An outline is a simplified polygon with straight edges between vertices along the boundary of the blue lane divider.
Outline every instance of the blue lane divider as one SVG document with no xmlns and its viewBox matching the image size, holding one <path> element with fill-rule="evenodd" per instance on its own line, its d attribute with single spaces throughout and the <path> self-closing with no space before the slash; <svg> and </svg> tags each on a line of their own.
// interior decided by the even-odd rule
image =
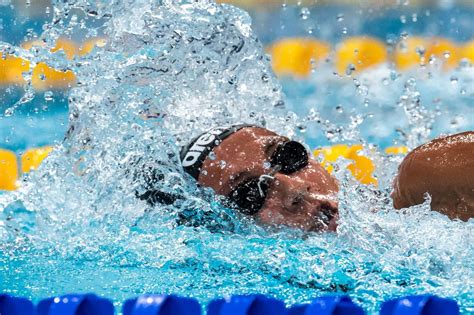
<svg viewBox="0 0 474 315">
<path fill-rule="evenodd" d="M 308 304 L 297 305 L 290 308 L 287 315 L 364 315 L 365 313 L 361 307 L 357 305 L 347 296 L 323 296 L 325 297 L 320 297 L 313 300 Z"/>
<path fill-rule="evenodd" d="M 107 299 L 99 297 L 93 294 L 72 294 L 59 297 L 55 297 L 42 300 L 37 306 L 37 315 L 114 315 L 114 307 L 111 301 Z"/>
<path fill-rule="evenodd" d="M 208 305 L 207 311 L 207 315 L 287 315 L 284 303 L 279 300 L 267 297 L 263 295 L 236 295 L 226 299 L 219 299 L 211 301 Z"/>
<path fill-rule="evenodd" d="M 287 309 L 282 301 L 262 295 L 239 295 L 213 300 L 207 306 L 207 315 L 364 315 L 363 309 L 357 305 L 347 296 L 327 296 L 314 299 L 309 304 L 296 305 Z M 33 303 L 27 299 L 12 296 L 8 294 L 0 294 L 0 315 L 114 315 L 114 306 L 110 300 L 91 294 L 74 294 L 44 299 L 37 304 L 36 309 Z M 124 315 L 202 315 L 201 306 L 196 299 L 180 297 L 175 295 L 143 295 L 124 302 L 122 310 Z M 460 310 L 456 301 L 431 295 L 420 295 L 418 296 L 408 296 L 387 301 L 381 305 L 380 315 L 460 315 Z"/>
<path fill-rule="evenodd" d="M 388 301 L 383 303 L 380 311 L 380 315 L 456 315 L 461 314 L 456 301 L 431 295 L 421 295 L 419 296 L 409 296 Z"/>
<path fill-rule="evenodd" d="M 197 300 L 189 298 L 185 298 L 172 295 L 143 295 L 137 298 L 127 300 L 123 305 L 122 311 L 124 315 L 201 315 L 201 307 Z"/>
<path fill-rule="evenodd" d="M 23 298 L 14 297 L 6 294 L 0 294 L 0 315 L 34 315 L 34 306 L 32 302 L 27 299 Z"/>
</svg>

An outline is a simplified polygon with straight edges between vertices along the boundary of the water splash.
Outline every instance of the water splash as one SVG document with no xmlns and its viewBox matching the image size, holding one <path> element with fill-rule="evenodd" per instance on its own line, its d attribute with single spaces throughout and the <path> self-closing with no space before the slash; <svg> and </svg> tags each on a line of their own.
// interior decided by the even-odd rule
<svg viewBox="0 0 474 315">
<path fill-rule="evenodd" d="M 335 123 L 325 117 L 324 106 L 312 99 L 310 116 L 304 117 L 288 111 L 279 85 L 269 69 L 268 60 L 251 29 L 249 15 L 236 8 L 207 1 L 165 1 L 89 2 L 79 0 L 66 2 L 54 1 L 54 18 L 42 36 L 50 46 L 59 37 L 79 33 L 81 19 L 102 21 L 101 25 L 87 28 L 85 36 L 107 35 L 107 46 L 82 59 L 52 58 L 47 49 L 31 53 L 15 48 L 15 54 L 28 56 L 33 61 L 46 59 L 51 66 L 74 70 L 79 83 L 70 93 L 70 126 L 65 139 L 39 169 L 24 180 L 22 190 L 0 197 L 1 270 L 5 277 L 1 291 L 38 297 L 71 291 L 94 291 L 122 300 L 130 295 L 147 292 L 171 292 L 196 297 L 203 301 L 223 294 L 256 292 L 273 294 L 289 303 L 301 302 L 325 293 L 349 293 L 373 313 L 378 302 L 393 295 L 427 292 L 456 297 L 465 310 L 473 310 L 474 281 L 472 220 L 466 223 L 451 220 L 429 210 L 428 203 L 402 211 L 393 211 L 389 197 L 390 182 L 401 159 L 364 151 L 377 161 L 378 188 L 358 184 L 345 170 L 346 160 L 335 164 L 335 174 L 340 182 L 341 222 L 338 234 L 305 234 L 299 231 L 279 230 L 256 226 L 249 220 L 221 206 L 211 191 L 199 189 L 182 171 L 177 160 L 179 146 L 201 131 L 217 124 L 228 124 L 241 121 L 252 122 L 292 136 L 314 124 L 322 126 L 329 140 L 367 141 L 359 127 L 376 111 L 372 96 L 378 89 L 365 77 L 344 86 L 361 99 L 362 108 L 344 108 L 341 114 L 347 114 L 347 124 Z M 414 134 L 412 145 L 427 138 L 430 120 L 420 103 L 413 81 L 408 81 L 402 100 Z M 183 196 L 172 205 L 152 207 L 135 197 L 146 189 L 150 170 L 163 180 L 156 184 L 160 190 Z M 185 216 L 187 225 L 177 224 Z"/>
</svg>

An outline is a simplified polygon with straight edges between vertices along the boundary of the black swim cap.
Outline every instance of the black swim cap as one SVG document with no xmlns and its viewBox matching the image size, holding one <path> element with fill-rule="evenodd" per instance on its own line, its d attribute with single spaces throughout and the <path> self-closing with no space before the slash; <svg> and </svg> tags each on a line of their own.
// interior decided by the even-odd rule
<svg viewBox="0 0 474 315">
<path fill-rule="evenodd" d="M 198 180 L 202 165 L 205 160 L 213 149 L 219 145 L 226 138 L 242 128 L 249 127 L 256 127 L 258 126 L 247 124 L 240 124 L 229 127 L 218 127 L 211 129 L 196 137 L 187 145 L 182 148 L 180 154 L 180 158 L 183 169 L 197 180 Z"/>
</svg>

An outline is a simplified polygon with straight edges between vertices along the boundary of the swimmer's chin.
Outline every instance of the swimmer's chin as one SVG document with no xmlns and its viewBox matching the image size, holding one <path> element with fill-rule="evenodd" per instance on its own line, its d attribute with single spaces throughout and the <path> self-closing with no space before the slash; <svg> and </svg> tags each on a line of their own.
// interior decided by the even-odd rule
<svg viewBox="0 0 474 315">
<path fill-rule="evenodd" d="M 306 232 L 315 232 L 319 233 L 328 232 L 337 232 L 338 222 L 339 217 L 337 213 L 328 220 L 323 220 L 319 219 L 314 223 L 308 226 L 302 226 L 299 228 Z"/>
<path fill-rule="evenodd" d="M 288 223 L 288 224 L 264 222 L 259 222 L 259 225 L 264 226 L 270 227 L 271 229 L 282 230 L 288 229 L 301 231 L 307 233 L 322 233 L 333 232 L 333 233 L 337 232 L 338 223 L 339 217 L 338 213 L 335 213 L 329 220 L 326 216 L 326 219 L 319 218 L 310 221 L 303 224 L 297 223 Z"/>
</svg>

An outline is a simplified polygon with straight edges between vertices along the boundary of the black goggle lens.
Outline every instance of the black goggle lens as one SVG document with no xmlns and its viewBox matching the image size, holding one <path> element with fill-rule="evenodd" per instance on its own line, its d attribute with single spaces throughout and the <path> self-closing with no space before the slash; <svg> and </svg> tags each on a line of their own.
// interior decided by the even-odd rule
<svg viewBox="0 0 474 315">
<path fill-rule="evenodd" d="M 231 193 L 229 198 L 240 210 L 243 214 L 250 215 L 256 214 L 264 205 L 269 186 L 268 181 L 260 178 L 253 178 L 237 186 Z M 307 166 L 309 158 L 306 149 L 301 143 L 294 141 L 287 141 L 278 147 L 271 159 L 271 163 L 272 167 L 278 166 L 280 167 L 279 171 L 285 174 L 290 174 L 299 170 Z"/>
<path fill-rule="evenodd" d="M 253 178 L 241 184 L 234 190 L 232 192 L 229 197 L 240 209 L 242 213 L 249 215 L 255 214 L 262 208 L 265 201 L 267 192 L 269 187 L 268 183 L 257 178 Z"/>
<path fill-rule="evenodd" d="M 308 164 L 308 154 L 305 147 L 300 143 L 296 141 L 288 141 L 279 146 L 275 152 L 272 157 L 271 164 L 273 166 L 281 166 L 280 172 L 286 174 L 290 174 L 295 172 L 307 166 Z"/>
</svg>

